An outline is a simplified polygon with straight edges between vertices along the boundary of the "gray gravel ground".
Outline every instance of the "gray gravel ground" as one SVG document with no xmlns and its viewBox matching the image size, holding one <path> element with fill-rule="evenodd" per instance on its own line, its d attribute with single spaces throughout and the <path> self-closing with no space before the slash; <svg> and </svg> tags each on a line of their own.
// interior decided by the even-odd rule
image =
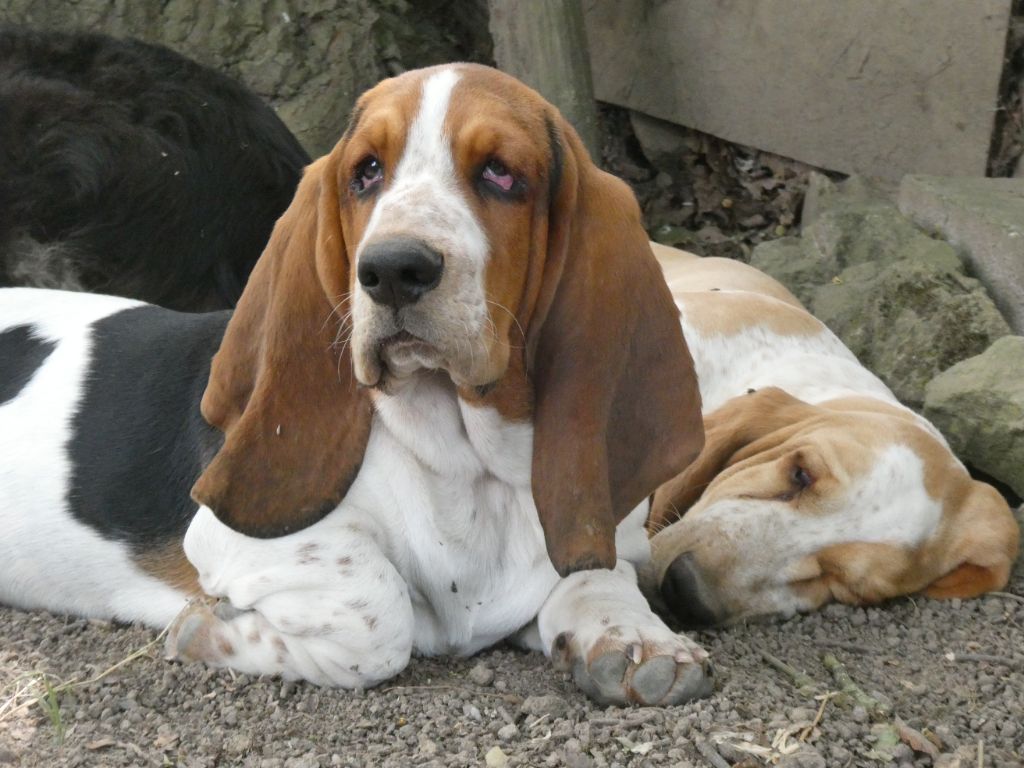
<svg viewBox="0 0 1024 768">
<path fill-rule="evenodd" d="M 362 692 L 338 691 L 164 662 L 158 644 L 99 681 L 75 687 L 60 686 L 61 681 L 87 680 L 154 640 L 153 631 L 0 608 L 0 766 L 244 766 L 272 768 L 327 766 L 569 766 L 799 766 L 1024 766 L 1024 597 L 1024 568 L 1019 564 L 1007 590 L 1019 597 L 990 596 L 970 601 L 901 600 L 880 608 L 829 607 L 816 614 L 698 634 L 718 664 L 718 687 L 710 699 L 670 708 L 637 709 L 595 706 L 575 690 L 567 675 L 553 671 L 542 657 L 502 647 L 468 660 L 414 660 L 406 672 L 381 688 Z M 833 654 L 871 701 L 833 694 L 841 687 L 823 664 L 824 654 Z M 765 652 L 806 674 L 811 680 L 796 680 L 766 662 Z M 48 673 L 52 692 L 39 703 L 39 672 Z"/>
</svg>

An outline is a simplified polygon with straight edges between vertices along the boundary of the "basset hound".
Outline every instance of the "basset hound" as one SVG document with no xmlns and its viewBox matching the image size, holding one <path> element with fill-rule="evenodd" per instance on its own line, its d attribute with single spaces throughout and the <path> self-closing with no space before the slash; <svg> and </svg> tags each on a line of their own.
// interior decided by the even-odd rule
<svg viewBox="0 0 1024 768">
<path fill-rule="evenodd" d="M 47 31 L 0 24 L 0 286 L 25 286 L 102 292 L 140 299 L 174 309 L 195 311 L 234 307 L 278 217 L 292 200 L 308 155 L 273 110 L 237 81 L 161 46 L 81 32 Z"/>
<path fill-rule="evenodd" d="M 25 289 L 0 291 L 0 600 L 14 606 L 171 626 L 166 643 L 170 657 L 346 687 L 372 686 L 400 672 L 413 654 L 471 654 L 508 637 L 547 653 L 598 701 L 659 704 L 682 701 L 708 691 L 713 676 L 706 652 L 653 615 L 639 590 L 634 567 L 650 556 L 645 524 L 652 492 L 696 457 L 703 443 L 699 391 L 675 306 L 650 249 L 631 191 L 592 163 L 573 129 L 533 91 L 492 68 L 448 64 L 386 80 L 362 96 L 335 150 L 309 166 L 233 313 L 181 314 L 121 298 Z"/>
<path fill-rule="evenodd" d="M 853 354 L 782 285 L 748 265 L 726 259 L 702 258 L 656 244 L 655 250 L 681 313 L 684 331 L 698 372 L 705 419 L 706 444 L 697 461 L 655 493 L 651 517 L 653 559 L 641 578 L 644 588 L 688 626 L 723 623 L 760 615 L 812 610 L 830 601 L 864 605 L 916 592 L 937 598 L 968 597 L 1005 586 L 1018 549 L 1019 531 L 1006 501 L 992 486 L 973 480 L 932 424 L 901 404 L 879 379 L 859 364 Z"/>
</svg>

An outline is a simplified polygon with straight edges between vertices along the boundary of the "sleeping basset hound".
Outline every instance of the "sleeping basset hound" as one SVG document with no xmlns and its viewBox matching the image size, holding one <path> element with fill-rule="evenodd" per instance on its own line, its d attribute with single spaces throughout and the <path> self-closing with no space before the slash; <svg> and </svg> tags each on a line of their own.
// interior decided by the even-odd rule
<svg viewBox="0 0 1024 768">
<path fill-rule="evenodd" d="M 655 493 L 651 517 L 653 560 L 641 578 L 644 588 L 689 627 L 728 622 L 758 615 L 812 610 L 832 600 L 861 605 L 917 592 L 934 597 L 968 597 L 1005 586 L 1018 549 L 1019 531 L 1006 501 L 992 486 L 973 480 L 931 423 L 902 405 L 879 379 L 860 365 L 852 353 L 782 285 L 748 265 L 726 259 L 703 258 L 655 244 L 654 249 L 681 312 L 683 328 L 698 372 L 705 419 L 706 444 L 697 461 Z"/>
<path fill-rule="evenodd" d="M 188 315 L 109 296 L 11 288 L 0 295 L 0 600 L 10 605 L 167 626 L 169 656 L 342 687 L 372 686 L 404 669 L 412 654 L 471 654 L 507 637 L 548 654 L 599 701 L 661 704 L 687 700 L 710 689 L 708 654 L 653 615 L 638 588 L 634 566 L 650 556 L 645 526 L 651 493 L 695 458 L 703 444 L 699 392 L 676 308 L 648 245 L 637 204 L 625 184 L 595 168 L 572 128 L 537 94 L 506 75 L 475 65 L 446 65 L 386 80 L 360 98 L 343 138 L 330 154 L 309 166 L 233 313 Z"/>
</svg>

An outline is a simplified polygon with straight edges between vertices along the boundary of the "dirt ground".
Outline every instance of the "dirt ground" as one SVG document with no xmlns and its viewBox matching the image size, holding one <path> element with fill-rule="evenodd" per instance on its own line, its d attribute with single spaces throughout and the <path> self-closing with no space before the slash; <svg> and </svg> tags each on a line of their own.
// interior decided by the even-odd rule
<svg viewBox="0 0 1024 768">
<path fill-rule="evenodd" d="M 835 605 L 813 615 L 698 633 L 716 661 L 719 683 L 711 698 L 677 707 L 644 709 L 595 706 L 576 690 L 566 674 L 553 671 L 543 657 L 502 647 L 466 660 L 415 659 L 403 674 L 379 688 L 362 692 L 338 691 L 165 662 L 154 631 L 0 608 L 0 766 L 261 766 L 265 768 L 453 766 L 765 766 L 1007 766 L 1024 766 L 1024 568 L 1019 564 L 1006 593 L 963 602 L 908 599 L 870 610 Z M 828 671 L 823 661 L 831 653 L 861 691 L 837 695 L 845 682 Z M 796 679 L 771 663 L 785 662 L 808 679 Z M 97 681 L 88 682 L 141 649 L 146 650 Z"/>
</svg>

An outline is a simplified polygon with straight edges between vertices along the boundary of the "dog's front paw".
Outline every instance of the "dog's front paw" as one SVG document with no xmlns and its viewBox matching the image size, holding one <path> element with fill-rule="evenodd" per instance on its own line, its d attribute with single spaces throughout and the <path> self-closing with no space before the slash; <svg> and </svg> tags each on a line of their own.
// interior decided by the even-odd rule
<svg viewBox="0 0 1024 768">
<path fill-rule="evenodd" d="M 555 639 L 551 655 L 557 666 L 571 671 L 576 682 L 587 695 L 601 704 L 669 705 L 681 703 L 708 695 L 714 687 L 714 669 L 707 652 L 686 636 L 674 633 L 666 627 L 651 627 L 611 626 L 586 647 L 570 632 L 564 632 Z"/>
<path fill-rule="evenodd" d="M 165 643 L 165 659 L 187 662 L 202 662 L 218 665 L 225 664 L 236 652 L 223 623 L 239 613 L 228 602 L 205 597 L 193 600 L 181 611 L 168 628 Z"/>
</svg>

